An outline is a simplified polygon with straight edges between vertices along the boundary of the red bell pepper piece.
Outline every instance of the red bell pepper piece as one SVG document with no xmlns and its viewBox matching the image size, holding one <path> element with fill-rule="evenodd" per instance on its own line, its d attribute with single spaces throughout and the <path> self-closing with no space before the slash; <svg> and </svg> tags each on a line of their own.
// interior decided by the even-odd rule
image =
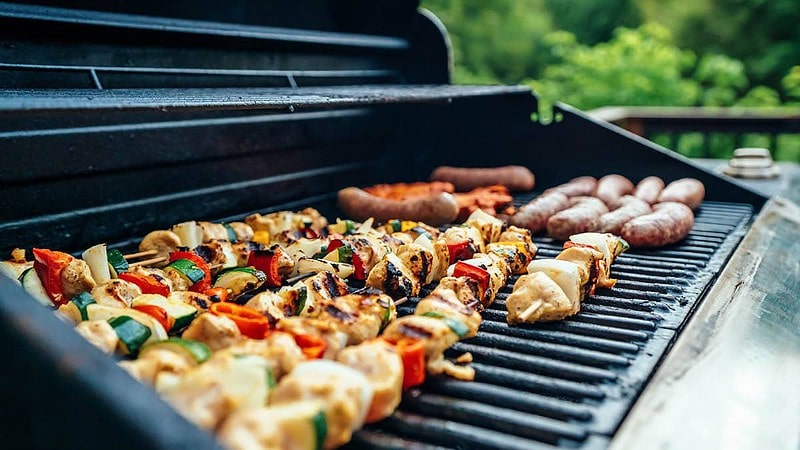
<svg viewBox="0 0 800 450">
<path fill-rule="evenodd" d="M 227 289 L 223 288 L 209 288 L 202 292 L 204 294 L 210 297 L 212 302 L 223 302 L 227 301 L 228 293 Z"/>
<path fill-rule="evenodd" d="M 352 262 L 354 269 L 353 277 L 357 280 L 362 281 L 366 280 L 367 275 L 365 267 L 363 262 L 359 255 L 353 250 L 353 255 Z"/>
<path fill-rule="evenodd" d="M 63 295 L 63 288 L 61 282 L 61 274 L 64 268 L 74 259 L 71 255 L 61 252 L 44 249 L 33 248 L 34 259 L 34 269 L 42 282 L 45 289 L 55 305 L 59 306 L 67 302 Z"/>
<path fill-rule="evenodd" d="M 243 335 L 253 339 L 264 339 L 270 327 L 268 319 L 263 315 L 254 309 L 228 302 L 213 303 L 210 308 L 210 312 L 216 315 L 227 317 L 234 321 L 242 334 Z"/>
<path fill-rule="evenodd" d="M 450 258 L 449 264 L 453 264 L 457 261 L 471 258 L 474 254 L 473 249 L 469 240 L 465 238 L 465 240 L 447 244 L 448 249 Z"/>
<path fill-rule="evenodd" d="M 269 287 L 280 287 L 282 284 L 282 280 L 278 270 L 279 257 L 283 251 L 280 246 L 275 245 L 266 250 L 255 250 L 249 253 L 247 265 L 263 272 L 267 275 L 267 280 L 265 284 Z"/>
<path fill-rule="evenodd" d="M 401 339 L 395 345 L 398 353 L 401 357 L 403 364 L 404 374 L 402 388 L 405 389 L 422 384 L 425 380 L 426 375 L 424 347 L 422 341 L 410 339 Z"/>
<path fill-rule="evenodd" d="M 144 304 L 133 306 L 132 309 L 139 311 L 152 317 L 158 321 L 167 333 L 173 326 L 175 321 L 173 317 L 170 316 L 164 308 L 156 305 L 151 305 Z"/>
<path fill-rule="evenodd" d="M 202 270 L 205 274 L 203 279 L 190 286 L 189 290 L 195 292 L 199 292 L 201 293 L 207 290 L 211 287 L 211 275 L 210 268 L 205 260 L 194 252 L 188 251 L 171 252 L 169 260 L 171 262 L 181 259 L 186 259 L 192 261 L 196 266 Z"/>
<path fill-rule="evenodd" d="M 168 286 L 151 276 L 140 273 L 125 272 L 118 274 L 118 278 L 136 285 L 139 287 L 143 294 L 156 294 L 168 297 L 170 293 L 170 290 Z"/>
<path fill-rule="evenodd" d="M 489 286 L 490 277 L 489 273 L 485 269 L 465 263 L 459 260 L 455 265 L 453 272 L 453 277 L 458 277 L 465 276 L 473 279 L 477 281 L 484 294 Z"/>
<path fill-rule="evenodd" d="M 328 253 L 332 252 L 345 245 L 344 241 L 340 239 L 334 239 L 329 242 L 329 243 L 326 248 L 326 253 Z"/>
<path fill-rule="evenodd" d="M 327 348 L 327 343 L 322 338 L 307 334 L 294 335 L 294 339 L 297 345 L 300 347 L 307 359 L 321 359 Z"/>
</svg>

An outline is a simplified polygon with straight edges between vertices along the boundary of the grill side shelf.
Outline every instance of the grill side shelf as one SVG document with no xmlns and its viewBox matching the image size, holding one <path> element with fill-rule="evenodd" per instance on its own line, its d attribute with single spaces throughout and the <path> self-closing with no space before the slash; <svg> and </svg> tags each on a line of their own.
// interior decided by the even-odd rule
<svg viewBox="0 0 800 450">
<path fill-rule="evenodd" d="M 398 446 L 464 448 L 605 448 L 618 427 L 693 311 L 744 235 L 752 220 L 753 208 L 744 204 L 705 202 L 696 212 L 695 225 L 687 238 L 679 243 L 658 249 L 642 250 L 633 249 L 620 256 L 611 271 L 619 281 L 614 289 L 600 289 L 583 303 L 580 313 L 563 321 L 510 327 L 506 322 L 505 300 L 517 278 L 513 276 L 494 302 L 483 314 L 484 320 L 476 337 L 456 344 L 447 356 L 452 357 L 468 351 L 473 354 L 477 380 L 468 383 L 435 376 L 419 388 L 407 392 L 399 410 L 389 419 L 367 427 L 355 436 L 352 447 L 392 448 Z M 561 249 L 561 242 L 539 235 L 533 239 L 539 247 L 537 259 L 554 257 Z M 417 298 L 398 309 L 400 315 L 413 313 Z M 529 201 L 534 195 L 516 198 L 517 207 Z"/>
</svg>

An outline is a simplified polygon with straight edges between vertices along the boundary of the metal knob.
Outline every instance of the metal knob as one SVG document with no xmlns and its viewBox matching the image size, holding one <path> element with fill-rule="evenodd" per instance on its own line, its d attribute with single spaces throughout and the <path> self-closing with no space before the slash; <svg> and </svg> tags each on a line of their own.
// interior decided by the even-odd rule
<svg viewBox="0 0 800 450">
<path fill-rule="evenodd" d="M 730 176 L 738 178 L 773 178 L 778 176 L 780 172 L 780 168 L 774 164 L 770 151 L 765 148 L 739 148 L 734 151 L 734 156 L 723 169 L 723 173 Z"/>
</svg>

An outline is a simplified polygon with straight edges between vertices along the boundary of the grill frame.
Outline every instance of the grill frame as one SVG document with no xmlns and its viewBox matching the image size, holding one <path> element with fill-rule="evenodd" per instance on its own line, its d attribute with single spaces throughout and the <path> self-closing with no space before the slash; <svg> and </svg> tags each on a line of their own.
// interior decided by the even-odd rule
<svg viewBox="0 0 800 450">
<path fill-rule="evenodd" d="M 276 43 L 256 36 L 213 36 L 178 30 L 138 30 L 106 24 L 81 24 L 80 20 L 65 27 L 86 41 L 71 49 L 75 55 L 92 56 L 93 48 L 110 57 L 125 56 L 125 45 L 144 46 L 168 35 L 182 43 L 195 42 L 195 54 L 212 61 L 220 48 L 235 55 L 231 67 L 171 70 L 168 65 L 142 64 L 139 69 L 93 63 L 67 66 L 47 60 L 47 53 L 67 43 L 48 16 L 49 9 L 28 4 L 41 17 L 34 19 L 9 13 L 9 4 L 0 3 L 0 24 L 16 24 L 3 30 L 42 37 L 29 60 L 5 61 L 4 69 L 22 72 L 16 80 L 38 89 L 0 89 L 0 148 L 8 149 L 0 169 L 0 186 L 6 191 L 24 185 L 27 203 L 43 205 L 41 210 L 8 203 L 9 196 L 0 196 L 0 251 L 5 253 L 18 244 L 29 248 L 34 245 L 77 251 L 98 241 L 129 245 L 148 231 L 185 220 L 225 216 L 238 219 L 244 211 L 319 205 L 325 216 L 336 217 L 334 191 L 347 185 L 424 179 L 436 164 L 475 166 L 510 164 L 529 165 L 538 176 L 538 186 L 551 186 L 578 174 L 604 175 L 610 167 L 633 179 L 656 173 L 668 180 L 691 175 L 705 182 L 710 200 L 746 202 L 759 212 L 767 198 L 726 180 L 666 150 L 562 104 L 554 107 L 557 121 L 545 124 L 529 119 L 540 110 L 536 97 L 526 87 L 449 87 L 448 39 L 433 16 L 415 12 L 416 1 L 393 4 L 404 14 L 379 18 L 364 28 L 357 9 L 370 2 L 356 2 L 347 21 L 315 17 L 330 26 L 319 29 L 364 45 L 359 50 L 332 50 L 330 45 L 308 41 Z M 81 448 L 217 448 L 210 436 L 189 425 L 150 390 L 134 382 L 48 311 L 34 303 L 5 279 L 0 279 L 0 335 L 13 348 L 13 370 L 4 380 L 31 380 L 9 392 L 11 383 L 2 383 L 9 400 L 0 434 L 13 442 L 29 438 L 30 447 L 50 448 L 69 444 Z M 146 185 L 166 185 L 179 170 L 183 176 L 249 158 L 283 164 L 273 171 L 263 165 L 240 171 L 241 180 L 211 180 L 208 187 L 170 190 L 170 194 L 142 190 L 124 201 L 103 202 L 101 193 L 85 196 L 85 206 L 60 209 L 55 197 L 65 186 L 90 192 L 93 184 L 111 186 L 122 175 Z M 390 70 L 391 80 L 404 84 L 348 87 L 297 86 L 303 67 L 315 58 L 291 59 L 300 65 L 286 68 L 255 66 L 250 63 L 270 61 L 271 55 L 290 53 L 301 47 L 334 65 L 355 61 L 349 51 L 368 56 L 360 60 L 370 69 Z M 153 73 L 205 77 L 211 89 L 147 89 L 136 84 L 136 75 Z M 34 155 L 38 161 L 59 161 L 76 155 L 85 158 L 57 173 L 41 174 L 25 155 Z M 472 430 L 472 438 L 490 446 L 531 444 L 506 434 Z M 289 87 L 226 89 L 225 76 L 249 87 L 259 76 L 284 78 Z M 103 89 L 104 73 L 121 74 L 136 89 Z M 326 152 L 340 151 L 341 161 L 312 168 L 305 162 Z M 173 171 L 152 170 L 137 157 L 175 151 L 171 160 L 148 163 Z M 606 435 L 586 433 L 585 448 L 603 448 L 609 442 Z M 406 41 L 404 48 L 384 49 L 369 34 Z M 93 433 L 80 433 L 88 415 L 108 421 Z M 207 16 L 181 18 L 208 21 L 216 17 L 211 2 L 193 2 Z M 574 160 L 571 166 L 554 157 L 552 149 L 569 148 Z M 97 168 L 91 152 L 107 152 L 108 166 Z M 84 76 L 85 89 L 67 89 L 75 80 L 63 72 Z M 62 418 L 55 423 L 41 424 L 41 409 Z M 394 446 L 408 442 L 368 433 L 363 434 Z M 353 140 L 340 140 L 329 128 L 341 125 Z M 449 427 L 447 422 L 426 421 L 432 434 Z M 268 122 L 276 130 L 267 146 L 262 128 Z M 665 331 L 655 350 L 668 347 L 672 335 Z M 148 12 L 169 18 L 168 5 Z M 553 370 L 559 366 L 540 358 L 534 361 Z M 98 29 L 108 30 L 111 42 L 102 42 Z M 603 314 L 603 305 L 589 306 L 590 314 Z M 619 337 L 635 337 L 636 333 L 618 329 Z M 585 417 L 585 410 L 570 410 L 571 416 Z M 602 371 L 583 371 L 581 376 L 603 375 Z M 562 334 L 565 339 L 579 340 L 579 334 Z M 109 14 L 147 13 L 148 11 L 118 11 Z M 16 45 L 19 33 L 5 41 Z M 100 2 L 83 2 L 94 10 Z"/>
</svg>

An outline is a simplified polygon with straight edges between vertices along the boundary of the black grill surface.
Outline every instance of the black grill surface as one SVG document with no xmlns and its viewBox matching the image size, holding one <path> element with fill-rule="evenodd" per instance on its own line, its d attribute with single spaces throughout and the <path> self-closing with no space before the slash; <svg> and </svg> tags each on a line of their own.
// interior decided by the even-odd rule
<svg viewBox="0 0 800 450">
<path fill-rule="evenodd" d="M 678 244 L 655 250 L 631 250 L 618 257 L 611 272 L 619 281 L 613 289 L 600 289 L 583 303 L 580 313 L 563 321 L 510 327 L 506 322 L 505 301 L 517 277 L 512 277 L 492 306 L 483 312 L 483 321 L 477 337 L 457 343 L 447 356 L 452 357 L 468 351 L 474 356 L 475 382 L 464 382 L 442 377 L 431 378 L 419 388 L 408 391 L 394 415 L 357 433 L 350 447 L 406 448 L 415 447 L 475 448 L 604 448 L 701 297 L 745 233 L 753 214 L 752 206 L 743 204 L 704 202 L 696 214 L 695 224 L 689 236 Z M 560 252 L 562 243 L 546 237 L 535 237 L 539 250 L 537 258 L 553 258 Z M 412 314 L 417 298 L 399 307 L 399 315 Z M 516 198 L 516 207 L 526 203 L 533 195 Z"/>
</svg>

